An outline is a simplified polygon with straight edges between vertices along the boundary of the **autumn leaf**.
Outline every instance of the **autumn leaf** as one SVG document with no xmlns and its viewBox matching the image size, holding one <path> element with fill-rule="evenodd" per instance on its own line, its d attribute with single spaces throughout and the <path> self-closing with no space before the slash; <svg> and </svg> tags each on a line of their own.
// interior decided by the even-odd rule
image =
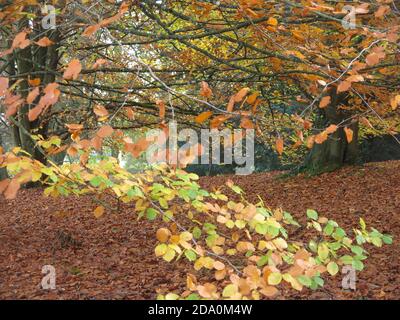
<svg viewBox="0 0 400 320">
<path fill-rule="evenodd" d="M 65 71 L 64 70 L 63 78 L 67 80 L 76 80 L 78 77 L 82 69 L 82 67 L 80 61 L 77 59 L 73 59 L 68 65 Z"/>
<path fill-rule="evenodd" d="M 81 36 L 90 37 L 101 28 L 100 24 L 96 24 L 94 25 L 88 26 L 84 31 Z"/>
<path fill-rule="evenodd" d="M 390 103 L 393 111 L 397 109 L 400 105 L 400 95 L 396 95 L 396 96 L 392 98 Z"/>
<path fill-rule="evenodd" d="M 1 181 L 0 182 L 0 194 L 2 194 L 7 188 L 11 180 L 10 179 L 6 179 Z"/>
<path fill-rule="evenodd" d="M 158 105 L 159 111 L 159 117 L 163 120 L 165 119 L 166 107 L 165 103 L 161 100 L 157 100 L 156 103 L 157 107 Z"/>
<path fill-rule="evenodd" d="M 213 115 L 213 112 L 211 111 L 205 111 L 200 114 L 195 118 L 195 122 L 201 124 L 203 123 Z"/>
<path fill-rule="evenodd" d="M 170 230 L 165 228 L 161 228 L 157 230 L 156 235 L 157 240 L 163 243 L 167 242 L 171 234 Z"/>
<path fill-rule="evenodd" d="M 347 142 L 350 143 L 353 141 L 353 130 L 349 128 L 345 127 L 344 129 L 346 136 Z"/>
<path fill-rule="evenodd" d="M 249 88 L 243 88 L 235 95 L 234 96 L 234 102 L 241 102 L 243 99 L 247 94 L 250 90 Z"/>
<path fill-rule="evenodd" d="M 275 26 L 274 27 L 278 25 L 278 20 L 276 18 L 272 17 L 271 17 L 267 20 L 267 24 L 271 26 Z"/>
<path fill-rule="evenodd" d="M 254 123 L 247 117 L 242 117 L 240 126 L 245 129 L 254 129 Z"/>
<path fill-rule="evenodd" d="M 211 94 L 213 94 L 211 89 L 207 83 L 208 82 L 203 81 L 202 80 L 201 85 L 200 95 L 208 99 L 209 98 L 213 95 Z"/>
<path fill-rule="evenodd" d="M 322 98 L 319 105 L 320 108 L 324 108 L 328 106 L 329 105 L 331 101 L 331 97 L 330 96 L 326 96 Z"/>
<path fill-rule="evenodd" d="M 107 110 L 104 106 L 100 105 L 96 105 L 93 109 L 94 113 L 99 117 L 107 117 L 109 114 Z"/>
<path fill-rule="evenodd" d="M 44 108 L 43 106 L 39 105 L 38 105 L 33 108 L 29 110 L 28 115 L 28 120 L 32 122 L 33 121 L 34 121 L 39 117 L 42 112 Z"/>
<path fill-rule="evenodd" d="M 352 83 L 348 81 L 342 81 L 337 88 L 337 92 L 340 93 L 340 92 L 344 92 L 348 91 L 351 87 Z"/>
<path fill-rule="evenodd" d="M 38 41 L 34 43 L 41 47 L 46 47 L 50 46 L 54 44 L 53 40 L 52 42 L 48 37 L 44 37 L 39 40 L 40 41 Z"/>
<path fill-rule="evenodd" d="M 94 210 L 93 214 L 94 212 L 94 215 L 97 219 L 101 217 L 101 215 L 102 217 L 105 211 L 105 208 L 103 206 L 99 206 Z"/>
<path fill-rule="evenodd" d="M 259 95 L 259 93 L 257 92 L 252 93 L 248 98 L 247 101 L 248 104 L 252 105 L 256 102 Z"/>
<path fill-rule="evenodd" d="M 133 120 L 135 119 L 135 113 L 133 109 L 129 107 L 127 107 L 123 110 L 125 110 L 125 113 L 128 118 L 128 119 Z"/>
<path fill-rule="evenodd" d="M 331 134 L 337 131 L 338 127 L 337 125 L 333 124 L 332 124 L 327 128 L 326 127 L 325 131 L 327 134 Z"/>
<path fill-rule="evenodd" d="M 39 87 L 34 88 L 31 92 L 30 91 L 27 97 L 27 99 L 26 99 L 28 104 L 32 104 L 39 94 Z"/>
<path fill-rule="evenodd" d="M 9 84 L 9 79 L 4 77 L 0 77 L 0 97 L 4 95 L 7 91 Z"/>
<path fill-rule="evenodd" d="M 328 135 L 326 131 L 324 131 L 315 136 L 315 140 L 314 138 L 315 143 L 320 144 L 324 143 L 328 138 Z"/>
<path fill-rule="evenodd" d="M 109 62 L 105 59 L 97 59 L 95 63 L 93 64 L 92 68 L 95 69 L 96 69 L 101 66 L 108 63 Z"/>
<path fill-rule="evenodd" d="M 105 138 L 111 136 L 113 134 L 114 130 L 112 127 L 108 125 L 105 125 L 101 127 L 96 134 L 97 136 L 101 138 Z"/>
<path fill-rule="evenodd" d="M 7 200 L 11 200 L 16 198 L 18 191 L 19 190 L 21 186 L 19 182 L 14 178 L 9 183 L 6 190 L 4 191 L 4 195 Z"/>
<path fill-rule="evenodd" d="M 27 32 L 21 32 L 17 34 L 13 41 L 11 48 L 14 49 L 18 48 L 20 49 L 24 49 L 30 45 L 30 41 L 31 40 L 27 39 L 26 40 Z"/>
<path fill-rule="evenodd" d="M 28 79 L 28 81 L 29 85 L 35 87 L 40 85 L 41 81 L 41 79 L 39 78 L 35 78 L 33 79 Z"/>
<path fill-rule="evenodd" d="M 279 155 L 282 155 L 283 154 L 284 146 L 284 142 L 282 138 L 280 137 L 279 136 L 276 140 L 276 149 Z"/>
</svg>

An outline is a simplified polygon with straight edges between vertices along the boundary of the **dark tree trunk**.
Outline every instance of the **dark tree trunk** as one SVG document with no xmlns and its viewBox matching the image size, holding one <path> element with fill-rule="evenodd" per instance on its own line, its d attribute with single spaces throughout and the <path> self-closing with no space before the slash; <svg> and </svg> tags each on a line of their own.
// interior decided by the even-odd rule
<svg viewBox="0 0 400 320">
<path fill-rule="evenodd" d="M 351 114 L 347 111 L 340 109 L 340 105 L 345 105 L 347 100 L 346 96 L 342 94 L 336 95 L 335 92 L 330 92 L 331 100 L 331 104 L 321 111 L 322 122 L 320 126 L 326 127 L 332 124 L 339 125 L 339 129 L 334 133 L 328 136 L 328 140 L 321 144 L 315 143 L 312 149 L 306 159 L 305 164 L 306 171 L 307 170 L 314 173 L 319 173 L 327 171 L 331 171 L 341 167 L 346 164 L 356 164 L 359 158 L 359 151 L 358 136 L 359 126 L 357 121 L 350 121 Z M 353 131 L 353 140 L 348 144 L 344 128 L 345 126 Z"/>
</svg>

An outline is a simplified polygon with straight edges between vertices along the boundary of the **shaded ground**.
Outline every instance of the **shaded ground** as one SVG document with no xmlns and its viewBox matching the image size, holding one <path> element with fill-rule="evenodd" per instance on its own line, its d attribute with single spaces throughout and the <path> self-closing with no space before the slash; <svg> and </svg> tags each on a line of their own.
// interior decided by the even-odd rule
<svg viewBox="0 0 400 320">
<path fill-rule="evenodd" d="M 169 264 L 156 258 L 153 253 L 157 225 L 144 220 L 136 221 L 133 212 L 126 211 L 120 214 L 108 214 L 99 219 L 94 218 L 92 211 L 95 206 L 88 197 L 80 199 L 73 198 L 55 199 L 42 197 L 40 190 L 22 190 L 16 200 L 6 201 L 0 197 L 0 299 L 147 299 L 156 297 L 155 289 L 184 291 L 187 267 L 184 261 Z M 293 214 L 300 222 L 304 222 L 306 208 L 314 208 L 323 215 L 335 220 L 348 230 L 357 225 L 361 215 L 370 226 L 376 227 L 381 231 L 394 235 L 394 245 L 371 249 L 364 271 L 358 276 L 356 292 L 346 292 L 341 289 L 341 277 L 337 276 L 328 282 L 325 290 L 317 292 L 305 291 L 301 293 L 283 291 L 278 299 L 292 298 L 353 299 L 400 299 L 400 180 L 400 160 L 381 163 L 371 163 L 361 167 L 353 167 L 311 178 L 299 176 L 287 179 L 277 179 L 278 173 L 258 174 L 246 177 L 230 176 L 232 180 L 244 188 L 251 200 L 256 201 L 258 195 L 271 207 L 282 207 Z M 57 290 L 45 291 L 40 288 L 42 265 L 54 265 L 57 272 Z M 203 187 L 211 188 L 223 184 L 227 176 L 201 178 Z"/>
</svg>

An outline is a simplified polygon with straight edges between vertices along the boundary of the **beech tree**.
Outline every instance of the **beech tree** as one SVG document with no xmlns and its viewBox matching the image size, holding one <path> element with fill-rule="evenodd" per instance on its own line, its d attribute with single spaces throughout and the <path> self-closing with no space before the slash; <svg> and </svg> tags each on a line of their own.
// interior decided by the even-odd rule
<svg viewBox="0 0 400 320">
<path fill-rule="evenodd" d="M 94 152 L 99 152 L 108 144 L 137 157 L 148 149 L 150 142 L 141 136 L 134 142 L 129 135 L 133 129 L 160 127 L 168 134 L 166 122 L 172 118 L 184 126 L 220 128 L 225 126 L 255 129 L 261 139 L 274 145 L 279 154 L 301 147 L 311 149 L 306 165 L 317 170 L 353 162 L 356 158 L 359 125 L 394 134 L 398 126 L 396 119 L 399 104 L 398 13 L 396 3 L 390 0 L 364 2 L 348 1 L 358 20 L 351 30 L 344 29 L 348 16 L 343 11 L 343 4 L 335 1 L 223 1 L 216 3 L 209 1 L 128 1 L 124 2 L 54 1 L 56 24 L 42 24 L 50 12 L 42 13 L 44 2 L 33 0 L 2 3 L 0 16 L 2 36 L 0 91 L 3 121 L 12 131 L 15 147 L 0 151 L 0 167 L 7 169 L 9 177 L 0 181 L 0 192 L 7 199 L 14 199 L 23 184 L 41 182 L 46 196 L 92 195 L 97 204 L 93 211 L 95 218 L 120 209 L 120 203 L 132 204 L 137 218 L 162 219 L 166 226 L 157 230 L 155 255 L 168 262 L 185 257 L 196 271 L 203 269 L 213 272 L 212 280 L 203 284 L 195 274 L 188 274 L 186 292 L 161 294 L 159 299 L 256 299 L 275 296 L 285 283 L 298 292 L 305 287 L 315 290 L 324 285 L 324 275 L 336 276 L 341 265 L 349 265 L 361 272 L 368 254 L 363 245 L 371 244 L 378 247 L 392 243 L 392 237 L 366 225 L 361 217 L 359 227 L 349 234 L 335 222 L 311 209 L 305 209 L 310 237 L 301 242 L 292 240 L 291 233 L 301 226 L 289 213 L 281 209 L 272 209 L 262 202 L 254 203 L 247 201 L 242 190 L 231 181 L 213 191 L 203 190 L 196 181 L 198 176 L 182 171 L 191 155 L 181 158 L 177 166 L 159 165 L 140 173 L 130 173 L 113 156 L 91 162 Z M 72 158 L 69 162 L 55 161 L 55 156 L 65 152 Z M 108 204 L 106 195 L 118 203 L 116 208 Z M 227 191 L 237 194 L 240 201 L 226 196 Z M 388 126 L 388 118 L 396 124 Z"/>
<path fill-rule="evenodd" d="M 158 125 L 158 100 L 163 100 L 167 107 L 167 117 L 173 115 L 183 124 L 190 126 L 210 125 L 221 126 L 231 124 L 257 128 L 261 141 L 277 146 L 278 153 L 304 146 L 312 149 L 305 163 L 312 168 L 338 167 L 345 163 L 352 163 L 358 158 L 358 125 L 393 135 L 398 131 L 398 65 L 398 10 L 394 1 L 346 2 L 351 11 L 345 11 L 342 4 L 330 1 L 317 2 L 263 1 L 148 1 L 116 3 L 106 1 L 100 4 L 83 1 L 55 2 L 56 28 L 43 29 L 42 22 L 50 13 L 42 14 L 44 2 L 31 0 L 4 4 L 2 10 L 2 71 L 4 79 L 17 95 L 4 100 L 14 134 L 15 144 L 21 146 L 43 162 L 43 157 L 23 131 L 49 137 L 55 133 L 65 139 L 69 136 L 64 124 L 81 123 L 86 131 L 94 130 L 98 125 L 92 109 L 98 104 L 106 109 L 121 130 Z M 245 87 L 250 113 L 242 116 L 247 121 L 239 121 L 229 113 L 238 110 L 243 101 L 232 104 L 231 97 Z M 73 71 L 62 78 L 67 65 Z M 202 99 L 193 97 L 202 89 Z M 356 24 L 349 25 L 354 15 Z"/>
</svg>

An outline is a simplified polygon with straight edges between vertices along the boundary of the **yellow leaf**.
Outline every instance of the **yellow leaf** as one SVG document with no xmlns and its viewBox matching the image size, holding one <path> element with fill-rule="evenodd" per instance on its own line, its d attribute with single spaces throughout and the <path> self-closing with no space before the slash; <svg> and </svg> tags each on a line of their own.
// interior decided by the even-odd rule
<svg viewBox="0 0 400 320">
<path fill-rule="evenodd" d="M 278 20 L 276 18 L 272 17 L 271 17 L 267 20 L 267 24 L 271 26 L 277 26 L 278 24 Z"/>
</svg>

